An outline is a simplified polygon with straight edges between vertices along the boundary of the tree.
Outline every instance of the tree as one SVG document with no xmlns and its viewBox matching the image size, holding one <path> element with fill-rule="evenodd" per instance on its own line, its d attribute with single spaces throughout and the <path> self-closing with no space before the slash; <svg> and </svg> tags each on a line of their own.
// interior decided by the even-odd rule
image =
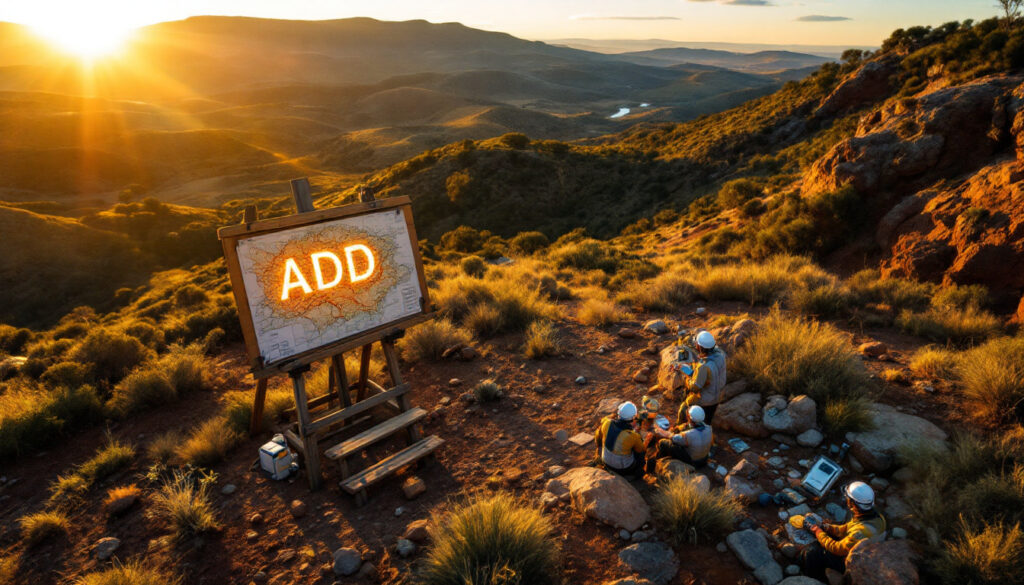
<svg viewBox="0 0 1024 585">
<path fill-rule="evenodd" d="M 1002 8 L 1004 15 L 1004 26 L 1008 29 L 1010 28 L 1020 15 L 1024 0 L 998 0 L 998 4 Z"/>
</svg>

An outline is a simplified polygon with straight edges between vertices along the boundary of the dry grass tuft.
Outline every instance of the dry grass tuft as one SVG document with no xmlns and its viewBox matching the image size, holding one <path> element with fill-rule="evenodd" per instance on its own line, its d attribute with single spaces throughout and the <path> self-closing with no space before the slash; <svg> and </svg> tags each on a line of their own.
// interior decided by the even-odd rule
<svg viewBox="0 0 1024 585">
<path fill-rule="evenodd" d="M 232 428 L 227 419 L 222 416 L 218 416 L 209 419 L 191 432 L 180 447 L 180 458 L 182 462 L 202 467 L 209 467 L 223 461 L 229 452 L 241 439 L 239 432 Z"/>
<path fill-rule="evenodd" d="M 220 529 L 220 525 L 209 497 L 209 482 L 195 479 L 179 471 L 175 471 L 173 477 L 169 479 L 152 495 L 149 513 L 151 517 L 166 521 L 170 526 L 176 538 L 181 539 Z"/>
<path fill-rule="evenodd" d="M 956 364 L 959 357 L 956 353 L 933 346 L 927 346 L 918 349 L 910 360 L 909 369 L 917 376 L 935 379 L 949 379 L 953 378 Z"/>
<path fill-rule="evenodd" d="M 1002 327 L 999 319 L 990 313 L 971 306 L 964 309 L 952 307 L 932 308 L 922 312 L 915 312 L 908 310 L 901 312 L 896 321 L 897 325 L 909 333 L 943 343 L 950 343 L 960 346 L 967 346 L 981 342 L 998 334 Z"/>
<path fill-rule="evenodd" d="M 713 542 L 731 530 L 743 507 L 726 492 L 719 490 L 704 492 L 696 488 L 694 484 L 681 477 L 674 477 L 668 481 L 660 484 L 659 491 L 653 496 L 652 511 L 675 545 L 706 543 Z"/>
<path fill-rule="evenodd" d="M 990 422 L 1024 421 L 1024 337 L 1005 337 L 990 341 L 965 353 L 960 363 L 959 373 L 963 386 L 964 397 L 978 418 Z"/>
<path fill-rule="evenodd" d="M 472 340 L 472 335 L 467 331 L 457 326 L 445 317 L 426 322 L 407 330 L 406 334 L 399 342 L 399 348 L 403 358 L 411 362 L 427 360 L 440 360 L 444 351 L 452 346 L 469 344 Z"/>
<path fill-rule="evenodd" d="M 70 525 L 69 519 L 60 511 L 44 511 L 19 518 L 23 540 L 27 546 L 31 547 L 60 534 L 66 534 Z"/>
<path fill-rule="evenodd" d="M 139 560 L 133 560 L 123 564 L 116 564 L 109 568 L 100 571 L 87 574 L 75 581 L 75 585 L 178 585 L 182 582 L 181 578 L 154 567 L 148 567 Z"/>
<path fill-rule="evenodd" d="M 1009 525 L 994 523 L 974 527 L 964 522 L 961 534 L 957 539 L 947 545 L 946 551 L 936 564 L 936 571 L 944 583 L 954 584 L 995 585 L 1024 582 L 1024 532 L 1019 524 Z"/>
<path fill-rule="evenodd" d="M 551 322 L 545 321 L 537 321 L 532 324 L 527 331 L 523 352 L 525 356 L 530 359 L 542 359 L 546 357 L 558 355 L 561 351 L 561 347 L 555 327 Z"/>
<path fill-rule="evenodd" d="M 585 325 L 597 327 L 606 326 L 618 322 L 625 318 L 624 312 L 613 302 L 599 299 L 588 299 L 581 304 L 577 313 L 577 317 L 580 322 Z"/>
</svg>

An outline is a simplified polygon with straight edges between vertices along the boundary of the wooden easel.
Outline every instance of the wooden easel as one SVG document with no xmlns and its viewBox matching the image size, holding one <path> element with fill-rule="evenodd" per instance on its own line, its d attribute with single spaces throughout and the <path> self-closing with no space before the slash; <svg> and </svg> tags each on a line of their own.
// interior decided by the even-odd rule
<svg viewBox="0 0 1024 585">
<path fill-rule="evenodd" d="M 321 441 L 368 419 L 367 413 L 379 405 L 392 410 L 392 416 L 383 422 L 328 449 L 326 456 L 339 464 L 342 489 L 355 496 L 358 504 L 366 503 L 368 487 L 418 460 L 430 457 L 443 440 L 435 436 L 423 438 L 420 423 L 427 413 L 423 409 L 411 407 L 408 396 L 410 385 L 403 383 L 394 342 L 404 334 L 403 328 L 385 328 L 315 352 L 292 366 L 285 365 L 274 371 L 254 371 L 256 387 L 250 423 L 250 434 L 257 434 L 261 429 L 269 375 L 285 372 L 291 378 L 295 403 L 296 425 L 284 432 L 287 442 L 303 456 L 311 490 L 319 489 L 322 483 L 320 453 Z M 375 443 L 404 430 L 407 448 L 353 475 L 349 468 L 349 458 Z M 304 376 L 313 360 L 330 359 L 327 393 L 309 401 Z M 380 343 L 392 385 L 386 389 L 369 378 L 373 343 Z M 297 179 L 290 183 L 298 215 L 315 212 L 307 179 Z M 350 384 L 343 353 L 357 349 L 361 351 L 358 379 Z M 255 206 L 248 206 L 244 213 L 244 225 L 252 224 L 258 220 Z M 384 204 L 363 193 L 360 205 L 371 209 Z M 405 326 L 433 318 L 429 313 L 404 322 Z M 415 243 L 415 232 L 410 222 L 409 231 Z M 240 274 L 231 273 L 232 281 L 242 278 Z M 235 263 L 229 262 L 229 272 Z"/>
</svg>

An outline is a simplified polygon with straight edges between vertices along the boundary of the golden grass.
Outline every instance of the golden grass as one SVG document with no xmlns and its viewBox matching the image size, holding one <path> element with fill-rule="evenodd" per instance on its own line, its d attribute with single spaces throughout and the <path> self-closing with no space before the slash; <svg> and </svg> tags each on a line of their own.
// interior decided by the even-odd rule
<svg viewBox="0 0 1024 585">
<path fill-rule="evenodd" d="M 122 416 L 145 409 L 173 402 L 186 393 L 209 388 L 209 366 L 201 348 L 197 344 L 185 347 L 175 346 L 157 359 L 144 364 L 129 374 L 115 386 L 109 405 L 112 410 Z"/>
<path fill-rule="evenodd" d="M 879 377 L 883 380 L 890 383 L 904 385 L 909 383 L 909 379 L 904 370 L 900 368 L 892 367 L 887 367 L 880 372 Z"/>
<path fill-rule="evenodd" d="M 19 574 L 20 556 L 14 553 L 8 553 L 10 555 L 0 558 L 0 585 L 14 585 L 16 582 L 16 578 Z"/>
<path fill-rule="evenodd" d="M 666 531 L 675 545 L 706 543 L 713 542 L 730 531 L 743 507 L 723 489 L 704 492 L 696 488 L 694 484 L 681 477 L 673 477 L 667 481 L 661 483 L 652 500 L 652 511 L 659 522 L 659 526 Z"/>
<path fill-rule="evenodd" d="M 926 346 L 916 350 L 909 363 L 910 370 L 917 376 L 935 379 L 952 379 L 955 374 L 955 368 L 959 358 L 959 354 L 934 346 Z"/>
<path fill-rule="evenodd" d="M 148 514 L 153 518 L 167 522 L 176 538 L 180 539 L 220 529 L 220 525 L 209 497 L 209 483 L 201 480 L 198 481 L 184 473 L 175 471 L 174 476 L 166 481 L 152 496 Z"/>
<path fill-rule="evenodd" d="M 940 342 L 966 346 L 981 342 L 998 334 L 1002 328 L 1001 321 L 995 315 L 971 306 L 965 309 L 960 309 L 952 307 L 932 308 L 924 312 L 902 311 L 895 323 L 906 332 Z"/>
<path fill-rule="evenodd" d="M 1012 421 L 1024 421 L 1024 337 L 1005 337 L 990 341 L 966 352 L 959 364 L 959 373 L 963 388 L 963 393 L 971 411 L 981 420 L 997 423 Z"/>
<path fill-rule="evenodd" d="M 523 352 L 526 357 L 530 359 L 542 359 L 546 357 L 558 355 L 562 351 L 560 341 L 554 326 L 551 322 L 545 321 L 536 321 L 528 328 L 524 345 Z"/>
<path fill-rule="evenodd" d="M 686 276 L 673 272 L 665 272 L 653 278 L 645 281 L 631 283 L 615 298 L 619 302 L 647 312 L 668 312 L 677 310 L 694 299 L 696 289 L 694 285 Z"/>
<path fill-rule="evenodd" d="M 945 552 L 936 565 L 937 572 L 944 583 L 953 584 L 996 585 L 1024 582 L 1024 532 L 1019 524 L 1009 525 L 996 523 L 973 526 L 964 521 L 960 536 L 948 544 Z"/>
<path fill-rule="evenodd" d="M 103 503 L 104 508 L 108 508 L 113 502 L 126 497 L 133 496 L 139 499 L 142 495 L 142 491 L 136 484 L 132 483 L 124 486 L 119 486 L 109 489 Z"/>
<path fill-rule="evenodd" d="M 581 324 L 598 327 L 606 326 L 615 323 L 624 319 L 626 315 L 615 302 L 593 298 L 583 301 L 580 305 L 577 312 L 577 318 Z"/>
<path fill-rule="evenodd" d="M 457 506 L 442 517 L 435 518 L 432 531 L 433 543 L 423 560 L 419 577 L 424 585 L 493 585 L 503 583 L 547 585 L 559 582 L 560 553 L 551 522 L 533 506 L 524 504 L 505 492 L 488 497 L 479 497 Z"/>
<path fill-rule="evenodd" d="M 399 349 L 403 358 L 411 362 L 429 360 L 440 360 L 444 351 L 452 346 L 469 344 L 472 340 L 472 335 L 464 329 L 456 325 L 446 318 L 440 318 L 420 324 L 406 331 L 405 335 L 399 342 Z"/>
<path fill-rule="evenodd" d="M 140 560 L 136 559 L 123 564 L 116 564 L 109 568 L 86 574 L 75 581 L 75 585 L 179 585 L 183 582 L 180 577 L 171 574 L 158 568 L 147 566 Z"/>
<path fill-rule="evenodd" d="M 231 427 L 224 416 L 216 416 L 204 422 L 189 434 L 180 448 L 180 461 L 202 467 L 208 467 L 216 464 L 224 460 L 229 452 L 241 439 L 240 433 Z"/>
<path fill-rule="evenodd" d="M 432 300 L 445 315 L 456 322 L 460 321 L 468 328 L 481 335 L 491 335 L 499 333 L 524 331 L 536 320 L 557 318 L 560 313 L 557 306 L 545 298 L 540 289 L 540 280 L 515 278 L 523 272 L 521 268 L 496 267 L 489 270 L 485 278 L 479 279 L 463 275 L 441 280 L 432 295 Z"/>
<path fill-rule="evenodd" d="M 708 300 L 730 300 L 747 302 L 751 304 L 766 304 L 785 298 L 793 291 L 835 283 L 835 278 L 806 258 L 791 256 L 774 256 L 763 262 L 747 262 L 706 267 L 688 270 L 692 275 L 692 282 L 699 296 Z"/>
<path fill-rule="evenodd" d="M 503 390 L 501 386 L 491 379 L 486 379 L 477 384 L 473 389 L 473 393 L 477 401 L 481 403 L 495 401 L 499 399 L 503 396 Z"/>
<path fill-rule="evenodd" d="M 66 534 L 70 525 L 69 519 L 60 511 L 43 511 L 20 518 L 19 522 L 21 529 L 22 539 L 29 548 L 60 534 Z"/>
<path fill-rule="evenodd" d="M 835 436 L 845 436 L 845 433 L 867 430 L 873 427 L 873 419 L 869 412 L 870 402 L 866 397 L 856 396 L 849 398 L 831 398 L 826 401 L 823 408 L 819 408 L 820 418 L 823 429 L 829 434 Z"/>
<path fill-rule="evenodd" d="M 146 455 L 152 461 L 160 463 L 170 463 L 177 455 L 184 438 L 182 433 L 177 430 L 171 430 L 154 437 L 146 447 Z"/>
<path fill-rule="evenodd" d="M 61 476 L 50 486 L 50 503 L 60 505 L 71 505 L 79 503 L 84 494 L 98 481 L 105 479 L 129 465 L 134 457 L 135 451 L 132 446 L 117 440 L 108 435 L 106 444 L 98 450 L 95 455 L 75 469 L 72 473 Z"/>
</svg>

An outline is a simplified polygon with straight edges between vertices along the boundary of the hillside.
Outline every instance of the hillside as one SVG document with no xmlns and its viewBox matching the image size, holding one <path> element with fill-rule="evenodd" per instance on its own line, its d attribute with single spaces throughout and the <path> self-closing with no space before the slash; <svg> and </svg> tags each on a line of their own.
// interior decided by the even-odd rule
<svg viewBox="0 0 1024 585">
<path fill-rule="evenodd" d="M 620 53 L 616 54 L 619 59 L 637 64 L 659 66 L 668 66 L 688 63 L 712 66 L 750 73 L 774 73 L 792 69 L 799 69 L 818 66 L 831 60 L 828 58 L 789 51 L 759 51 L 751 53 L 738 53 L 727 51 L 708 49 L 694 49 L 682 47 L 675 47 Z"/>
</svg>

